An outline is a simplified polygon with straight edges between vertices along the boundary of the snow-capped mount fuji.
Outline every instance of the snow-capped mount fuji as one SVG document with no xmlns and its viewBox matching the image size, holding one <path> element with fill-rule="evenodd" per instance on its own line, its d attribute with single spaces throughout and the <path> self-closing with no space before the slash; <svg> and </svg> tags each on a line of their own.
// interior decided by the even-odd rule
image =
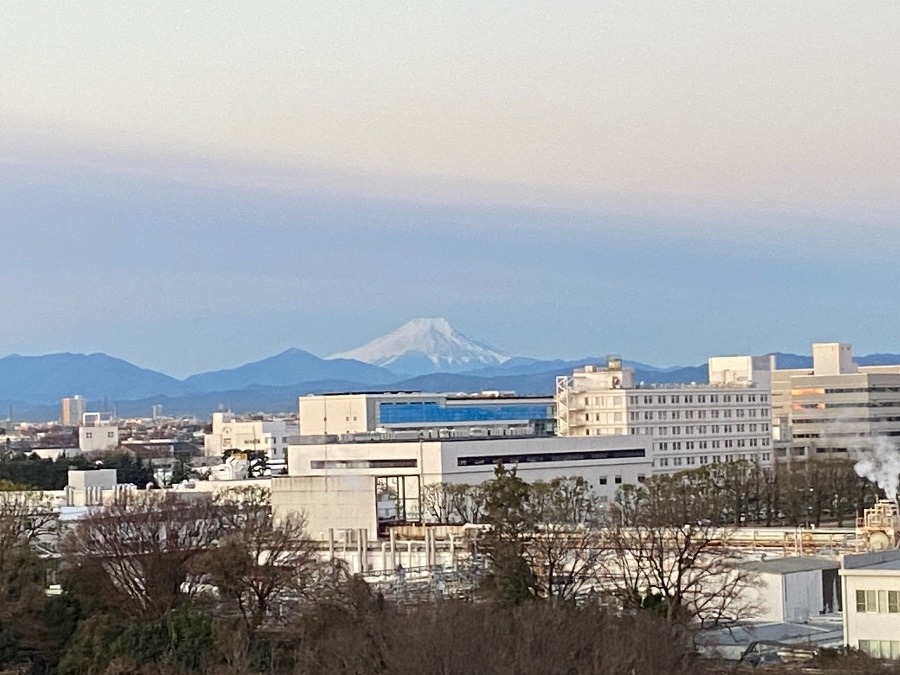
<svg viewBox="0 0 900 675">
<path fill-rule="evenodd" d="M 390 333 L 352 350 L 332 355 L 329 359 L 352 359 L 387 368 L 396 373 L 419 375 L 438 372 L 449 372 L 453 373 L 502 364 L 511 357 L 485 344 L 467 337 L 458 331 L 445 318 L 417 318 L 406 323 Z"/>
</svg>

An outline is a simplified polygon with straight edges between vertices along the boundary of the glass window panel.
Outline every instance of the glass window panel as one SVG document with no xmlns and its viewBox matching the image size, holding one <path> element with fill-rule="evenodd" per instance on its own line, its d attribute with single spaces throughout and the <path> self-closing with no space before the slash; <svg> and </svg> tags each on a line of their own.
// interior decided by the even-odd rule
<svg viewBox="0 0 900 675">
<path fill-rule="evenodd" d="M 878 607 L 877 611 L 881 613 L 887 613 L 888 609 L 887 596 L 887 591 L 881 590 L 877 592 L 878 598 Z"/>
<path fill-rule="evenodd" d="M 866 612 L 866 606 L 865 591 L 857 590 L 856 593 L 856 608 L 857 612 Z"/>
<path fill-rule="evenodd" d="M 876 591 L 865 591 L 866 601 L 866 612 L 876 612 L 877 610 Z"/>
<path fill-rule="evenodd" d="M 888 612 L 893 613 L 900 613 L 900 591 L 888 591 Z"/>
</svg>

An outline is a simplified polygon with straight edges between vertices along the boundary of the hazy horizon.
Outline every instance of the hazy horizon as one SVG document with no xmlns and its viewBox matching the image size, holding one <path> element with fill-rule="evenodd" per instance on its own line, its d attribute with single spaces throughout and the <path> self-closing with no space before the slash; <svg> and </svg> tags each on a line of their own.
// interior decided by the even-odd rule
<svg viewBox="0 0 900 675">
<path fill-rule="evenodd" d="M 0 229 L 7 254 L 0 269 L 1 353 L 102 352 L 176 376 L 242 364 L 297 346 L 321 356 L 355 347 L 417 316 L 444 316 L 464 333 L 514 355 L 562 359 L 609 353 L 657 365 L 692 364 L 721 353 L 808 352 L 812 341 L 851 341 L 857 354 L 897 351 L 896 256 L 900 251 L 900 5 L 836 3 L 677 3 L 637 10 L 629 2 L 575 3 L 564 11 L 533 2 L 410 7 L 406 4 L 196 2 L 142 5 L 93 0 L 70 6 L 11 1 L 0 6 L 5 64 L 0 105 Z"/>
</svg>

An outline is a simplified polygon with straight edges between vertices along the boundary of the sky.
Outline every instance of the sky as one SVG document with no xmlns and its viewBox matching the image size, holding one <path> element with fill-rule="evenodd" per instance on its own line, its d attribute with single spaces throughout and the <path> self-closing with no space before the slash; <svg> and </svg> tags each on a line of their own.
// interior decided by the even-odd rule
<svg viewBox="0 0 900 675">
<path fill-rule="evenodd" d="M 658 365 L 698 363 L 717 353 L 808 352 L 812 341 L 850 341 L 856 353 L 899 352 L 900 302 L 900 4 L 893 2 L 681 2 L 451 3 L 192 0 L 43 2 L 7 0 L 0 4 L 0 355 L 100 351 L 177 376 L 236 365 L 297 346 L 323 356 L 357 346 L 417 316 L 443 316 L 463 332 L 514 355 L 554 358 L 614 353 Z"/>
</svg>

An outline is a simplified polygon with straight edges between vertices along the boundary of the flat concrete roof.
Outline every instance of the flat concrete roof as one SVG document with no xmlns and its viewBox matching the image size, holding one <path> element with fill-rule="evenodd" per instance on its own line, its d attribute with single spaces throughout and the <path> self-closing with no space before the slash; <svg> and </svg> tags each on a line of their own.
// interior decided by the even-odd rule
<svg viewBox="0 0 900 675">
<path fill-rule="evenodd" d="M 753 572 L 775 574 L 789 574 L 799 572 L 840 568 L 840 562 L 826 558 L 806 556 L 791 557 L 768 559 L 741 563 L 740 567 Z"/>
</svg>

